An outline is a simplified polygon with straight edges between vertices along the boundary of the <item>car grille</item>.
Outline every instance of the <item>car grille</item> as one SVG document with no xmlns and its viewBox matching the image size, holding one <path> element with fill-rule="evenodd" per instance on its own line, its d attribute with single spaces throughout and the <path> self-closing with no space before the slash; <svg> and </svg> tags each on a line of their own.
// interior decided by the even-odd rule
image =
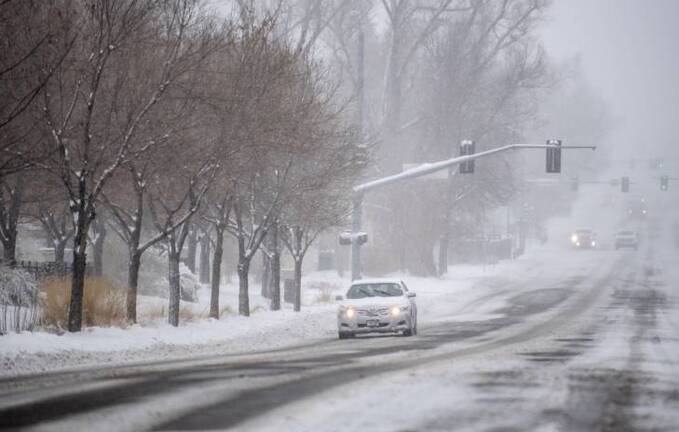
<svg viewBox="0 0 679 432">
<path fill-rule="evenodd" d="M 383 307 L 385 308 L 379 308 L 361 309 L 357 310 L 357 312 L 359 316 L 370 317 L 387 316 L 389 313 L 389 308 Z"/>
</svg>

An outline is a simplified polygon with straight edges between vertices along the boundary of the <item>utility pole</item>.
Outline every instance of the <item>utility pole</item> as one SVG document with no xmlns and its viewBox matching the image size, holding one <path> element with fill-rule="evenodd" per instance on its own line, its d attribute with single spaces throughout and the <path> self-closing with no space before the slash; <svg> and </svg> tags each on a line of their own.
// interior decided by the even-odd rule
<svg viewBox="0 0 679 432">
<path fill-rule="evenodd" d="M 364 76 L 365 44 L 363 26 L 363 18 L 357 9 L 358 24 L 357 69 L 357 118 L 357 123 L 359 135 L 363 135 L 364 123 Z M 351 243 L 351 258 L 352 280 L 356 280 L 361 278 L 361 244 L 355 235 Z M 362 202 L 363 194 L 359 193 L 355 193 L 353 197 L 352 228 L 352 233 L 357 233 L 361 232 L 362 226 Z"/>
<path fill-rule="evenodd" d="M 363 193 L 356 193 L 353 197 L 352 226 L 352 233 L 354 233 L 351 243 L 352 259 L 351 267 L 352 273 L 352 281 L 354 280 L 361 279 L 361 244 L 358 240 L 357 235 L 361 232 L 362 226 L 362 205 Z"/>
<path fill-rule="evenodd" d="M 362 19 L 359 14 L 358 25 L 359 26 L 358 33 L 357 72 L 357 100 L 358 104 L 357 111 L 357 122 L 359 130 L 359 134 L 363 134 L 364 120 L 364 79 L 365 81 L 364 75 L 365 45 Z"/>
</svg>

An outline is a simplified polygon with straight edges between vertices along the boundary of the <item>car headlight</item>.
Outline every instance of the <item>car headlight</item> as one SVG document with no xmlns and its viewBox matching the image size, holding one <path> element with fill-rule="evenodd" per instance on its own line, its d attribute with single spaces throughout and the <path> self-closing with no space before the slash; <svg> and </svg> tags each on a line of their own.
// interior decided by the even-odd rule
<svg viewBox="0 0 679 432">
<path fill-rule="evenodd" d="M 353 318 L 355 315 L 355 309 L 350 307 L 346 309 L 345 314 L 347 318 Z"/>
<path fill-rule="evenodd" d="M 578 241 L 578 236 L 574 234 L 571 237 L 571 242 L 573 243 L 577 243 Z"/>
<path fill-rule="evenodd" d="M 596 245 L 596 241 L 592 241 L 591 244 L 592 247 L 595 247 Z"/>
<path fill-rule="evenodd" d="M 391 314 L 394 316 L 398 316 L 401 312 L 401 308 L 397 306 L 395 306 L 391 308 Z"/>
</svg>

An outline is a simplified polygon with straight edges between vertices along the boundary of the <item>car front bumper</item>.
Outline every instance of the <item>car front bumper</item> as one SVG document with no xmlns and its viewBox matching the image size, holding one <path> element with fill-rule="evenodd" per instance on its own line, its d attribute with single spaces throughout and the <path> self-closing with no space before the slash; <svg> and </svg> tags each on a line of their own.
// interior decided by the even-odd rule
<svg viewBox="0 0 679 432">
<path fill-rule="evenodd" d="M 397 333 L 411 329 L 411 318 L 410 314 L 401 314 L 397 316 L 377 317 L 370 317 L 358 316 L 353 318 L 349 318 L 341 315 L 338 319 L 338 331 L 341 333 L 360 334 L 377 333 Z"/>
</svg>

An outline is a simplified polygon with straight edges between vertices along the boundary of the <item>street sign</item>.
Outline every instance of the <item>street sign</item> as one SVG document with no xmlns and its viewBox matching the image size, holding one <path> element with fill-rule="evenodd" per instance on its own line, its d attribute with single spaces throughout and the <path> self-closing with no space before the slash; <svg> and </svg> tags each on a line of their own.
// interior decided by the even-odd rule
<svg viewBox="0 0 679 432">
<path fill-rule="evenodd" d="M 339 234 L 339 245 L 350 245 L 355 242 L 360 245 L 367 243 L 368 237 L 367 233 L 361 232 L 354 233 L 346 231 Z"/>
</svg>

